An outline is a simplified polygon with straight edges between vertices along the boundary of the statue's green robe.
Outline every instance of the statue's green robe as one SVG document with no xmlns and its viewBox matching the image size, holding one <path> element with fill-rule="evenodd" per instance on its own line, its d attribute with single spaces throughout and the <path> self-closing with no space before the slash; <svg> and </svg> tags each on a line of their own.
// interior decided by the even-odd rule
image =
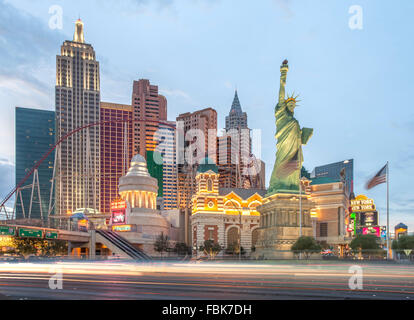
<svg viewBox="0 0 414 320">
<path fill-rule="evenodd" d="M 277 104 L 275 111 L 276 123 L 276 132 L 277 146 L 276 159 L 270 182 L 268 193 L 272 193 L 285 190 L 294 191 L 299 191 L 299 185 L 300 173 L 303 161 L 302 144 L 306 144 L 312 134 L 313 129 L 304 128 L 301 131 L 298 121 L 294 118 L 292 113 L 288 109 L 285 102 Z M 297 170 L 287 170 L 286 167 L 290 162 L 292 167 L 292 161 L 297 161 Z M 291 171 L 290 175 L 285 173 Z"/>
</svg>

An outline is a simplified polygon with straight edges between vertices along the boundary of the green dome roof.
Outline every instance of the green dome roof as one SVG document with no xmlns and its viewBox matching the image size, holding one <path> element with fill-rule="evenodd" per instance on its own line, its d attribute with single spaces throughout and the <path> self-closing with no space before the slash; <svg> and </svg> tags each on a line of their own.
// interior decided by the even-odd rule
<svg viewBox="0 0 414 320">
<path fill-rule="evenodd" d="M 218 168 L 214 161 L 207 157 L 206 157 L 199 162 L 199 164 L 197 172 L 199 173 L 203 173 L 208 171 L 211 170 L 216 173 L 218 173 Z"/>
</svg>

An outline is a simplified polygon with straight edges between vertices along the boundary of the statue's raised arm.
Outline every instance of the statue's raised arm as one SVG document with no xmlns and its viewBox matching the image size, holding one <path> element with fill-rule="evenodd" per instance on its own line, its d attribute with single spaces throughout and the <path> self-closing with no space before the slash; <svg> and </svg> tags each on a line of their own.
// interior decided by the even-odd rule
<svg viewBox="0 0 414 320">
<path fill-rule="evenodd" d="M 279 105 L 282 105 L 285 100 L 285 90 L 287 77 L 287 73 L 289 69 L 288 66 L 288 60 L 284 60 L 282 65 L 280 69 L 281 73 L 280 80 L 279 102 Z"/>
</svg>

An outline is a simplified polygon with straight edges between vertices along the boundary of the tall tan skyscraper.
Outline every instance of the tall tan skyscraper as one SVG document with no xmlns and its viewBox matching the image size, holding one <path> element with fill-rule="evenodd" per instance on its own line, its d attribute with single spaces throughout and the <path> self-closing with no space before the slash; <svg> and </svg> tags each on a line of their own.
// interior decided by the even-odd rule
<svg viewBox="0 0 414 320">
<path fill-rule="evenodd" d="M 134 152 L 139 153 L 146 158 L 146 151 L 154 151 L 158 142 L 154 138 L 155 132 L 159 129 L 159 125 L 150 121 L 167 121 L 167 102 L 166 98 L 158 93 L 158 86 L 151 85 L 149 80 L 141 79 L 138 81 L 133 81 L 133 88 L 132 96 L 133 120 L 146 120 L 149 122 L 133 122 L 133 148 Z"/>
<path fill-rule="evenodd" d="M 61 47 L 61 54 L 57 56 L 56 67 L 55 105 L 57 118 L 56 129 L 56 138 L 59 139 L 73 130 L 91 123 L 100 122 L 100 82 L 99 63 L 96 59 L 94 48 L 89 44 L 85 43 L 83 23 L 80 19 L 75 22 L 75 30 L 73 41 L 65 41 Z M 60 160 L 57 167 L 56 186 L 56 214 L 65 214 L 79 208 L 90 208 L 99 210 L 100 188 L 100 129 L 98 125 L 81 131 L 73 135 L 62 143 L 59 152 Z"/>
</svg>

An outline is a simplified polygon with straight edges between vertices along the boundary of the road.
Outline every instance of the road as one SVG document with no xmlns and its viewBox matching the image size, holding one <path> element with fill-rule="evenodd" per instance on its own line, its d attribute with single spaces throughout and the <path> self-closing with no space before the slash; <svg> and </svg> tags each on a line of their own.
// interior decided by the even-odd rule
<svg viewBox="0 0 414 320">
<path fill-rule="evenodd" d="M 0 293 L 6 299 L 80 299 L 84 300 L 95 299 L 221 299 L 261 300 L 306 299 L 387 299 L 414 300 L 414 266 L 408 265 L 378 264 L 361 264 L 363 289 L 351 290 L 348 282 L 352 275 L 348 270 L 353 264 L 343 263 L 308 263 L 304 264 L 268 262 L 256 263 L 157 263 L 143 264 L 124 262 L 67 262 L 51 264 L 27 263 L 12 264 L 0 263 Z M 49 283 L 58 285 L 57 279 L 62 275 L 62 289 L 50 289 Z"/>
</svg>

